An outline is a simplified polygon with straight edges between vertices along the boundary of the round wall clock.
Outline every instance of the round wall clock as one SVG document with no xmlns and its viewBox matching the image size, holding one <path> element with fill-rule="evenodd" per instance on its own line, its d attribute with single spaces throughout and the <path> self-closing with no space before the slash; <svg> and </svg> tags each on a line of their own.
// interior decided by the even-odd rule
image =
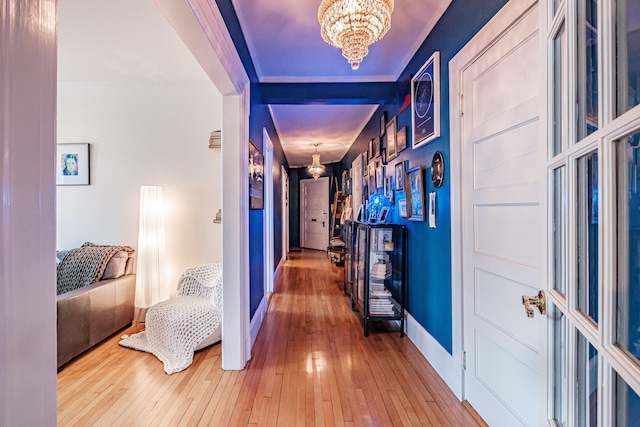
<svg viewBox="0 0 640 427">
<path fill-rule="evenodd" d="M 444 177 L 444 170 L 445 168 L 443 154 L 438 150 L 434 155 L 432 160 L 431 173 L 431 177 L 433 185 L 438 188 L 442 185 Z"/>
</svg>

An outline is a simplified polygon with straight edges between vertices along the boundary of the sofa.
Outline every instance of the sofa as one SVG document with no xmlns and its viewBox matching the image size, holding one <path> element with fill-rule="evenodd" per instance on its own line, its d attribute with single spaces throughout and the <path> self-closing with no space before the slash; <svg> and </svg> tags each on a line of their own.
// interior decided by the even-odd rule
<svg viewBox="0 0 640 427">
<path fill-rule="evenodd" d="M 57 365 L 59 370 L 69 361 L 125 327 L 130 326 L 133 320 L 135 287 L 136 276 L 133 272 L 133 249 L 129 247 L 114 246 L 85 243 L 82 248 L 102 248 L 85 250 L 78 248 L 67 251 L 59 251 L 58 260 L 57 331 Z M 86 266 L 92 262 L 87 262 L 86 252 L 93 254 L 88 258 L 95 259 L 94 265 Z"/>
</svg>

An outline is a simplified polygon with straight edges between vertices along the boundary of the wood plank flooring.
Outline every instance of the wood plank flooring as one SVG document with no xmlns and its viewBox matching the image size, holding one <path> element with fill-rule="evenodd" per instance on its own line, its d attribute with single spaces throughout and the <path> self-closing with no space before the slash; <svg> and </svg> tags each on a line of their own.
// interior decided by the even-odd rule
<svg viewBox="0 0 640 427">
<path fill-rule="evenodd" d="M 291 253 L 285 264 L 274 294 L 270 298 L 269 309 L 253 349 L 253 358 L 243 371 L 222 371 L 221 366 L 221 346 L 216 345 L 196 353 L 193 365 L 181 373 L 166 376 L 161 362 L 150 354 L 120 347 L 118 334 L 71 362 L 58 375 L 58 426 L 404 426 L 486 426 L 470 405 L 460 403 L 407 337 L 401 338 L 392 325 L 374 324 L 368 338 L 364 337 L 360 319 L 351 311 L 348 298 L 342 291 L 342 270 L 329 262 L 324 252 L 304 251 Z M 133 326 L 122 333 L 135 333 L 141 326 Z"/>
</svg>

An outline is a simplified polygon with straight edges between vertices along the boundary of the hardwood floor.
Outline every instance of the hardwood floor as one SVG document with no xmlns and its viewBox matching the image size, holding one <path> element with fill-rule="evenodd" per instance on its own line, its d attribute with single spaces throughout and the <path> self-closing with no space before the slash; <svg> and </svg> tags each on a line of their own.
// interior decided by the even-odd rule
<svg viewBox="0 0 640 427">
<path fill-rule="evenodd" d="M 216 345 L 196 353 L 193 365 L 181 373 L 166 376 L 161 362 L 150 354 L 120 347 L 118 334 L 70 363 L 58 375 L 58 426 L 293 426 L 486 426 L 469 404 L 460 403 L 407 337 L 401 338 L 398 331 L 388 332 L 384 324 L 373 325 L 368 338 L 364 337 L 360 319 L 351 311 L 348 298 L 342 291 L 342 271 L 328 261 L 325 253 L 314 251 L 292 252 L 284 267 L 274 294 L 270 298 L 269 309 L 253 349 L 253 358 L 243 371 L 221 371 L 221 346 Z M 138 326 L 129 328 L 122 333 L 137 332 Z"/>
</svg>

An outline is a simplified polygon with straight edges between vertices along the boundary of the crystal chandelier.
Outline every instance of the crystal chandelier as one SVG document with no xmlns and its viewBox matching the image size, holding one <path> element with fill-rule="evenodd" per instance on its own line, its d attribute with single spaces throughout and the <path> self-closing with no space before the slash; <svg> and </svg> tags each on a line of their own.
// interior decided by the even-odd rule
<svg viewBox="0 0 640 427">
<path fill-rule="evenodd" d="M 319 176 L 323 174 L 325 170 L 325 166 L 320 163 L 320 156 L 317 151 L 317 147 L 321 144 L 318 143 L 313 144 L 316 148 L 316 152 L 312 156 L 312 164 L 308 167 L 307 172 L 312 175 L 315 180 L 317 180 Z"/>
<path fill-rule="evenodd" d="M 394 0 L 323 0 L 318 11 L 318 17 L 321 27 L 321 35 L 326 42 L 335 47 L 342 49 L 342 54 L 349 62 L 353 70 L 357 70 L 362 60 L 368 53 L 368 46 L 382 38 L 390 28 L 392 14 L 394 6 Z"/>
</svg>

